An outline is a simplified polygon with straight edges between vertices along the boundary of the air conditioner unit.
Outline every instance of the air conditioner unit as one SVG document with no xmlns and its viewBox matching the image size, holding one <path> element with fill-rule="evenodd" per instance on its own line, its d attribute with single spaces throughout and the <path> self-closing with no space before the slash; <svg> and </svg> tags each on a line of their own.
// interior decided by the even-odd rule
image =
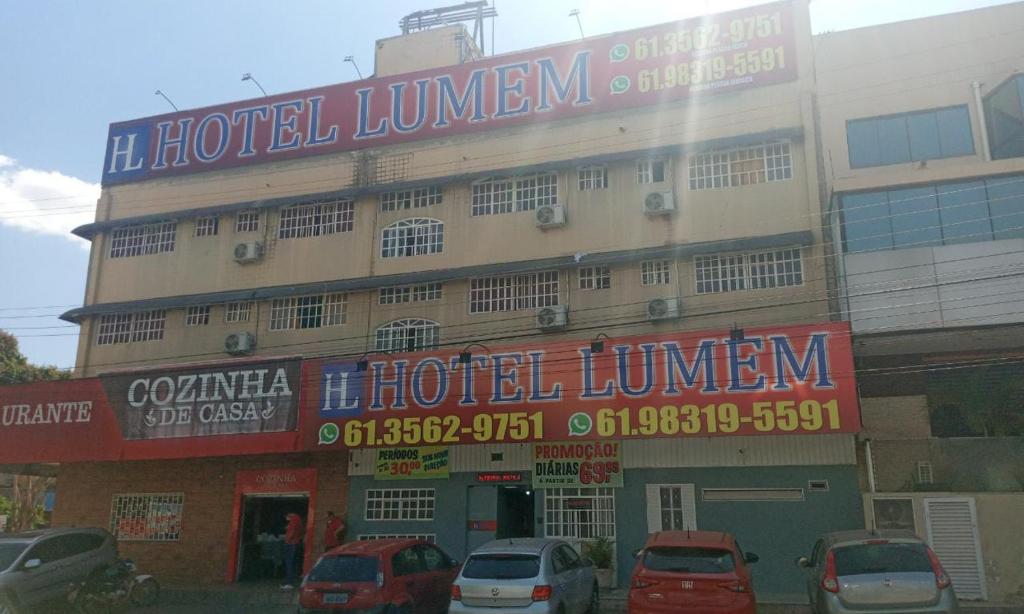
<svg viewBox="0 0 1024 614">
<path fill-rule="evenodd" d="M 680 299 L 676 297 L 660 298 L 654 299 L 648 302 L 647 307 L 648 320 L 654 321 L 679 318 L 681 314 L 680 309 Z"/>
<path fill-rule="evenodd" d="M 540 228 L 551 228 L 564 226 L 566 222 L 565 208 L 562 204 L 540 205 L 535 211 L 535 225 Z"/>
<path fill-rule="evenodd" d="M 537 310 L 535 314 L 536 326 L 543 330 L 553 330 L 566 327 L 568 323 L 568 310 L 566 305 L 553 305 L 555 306 L 544 307 Z"/>
<path fill-rule="evenodd" d="M 234 258 L 236 262 L 243 263 L 248 263 L 257 261 L 262 258 L 264 252 L 262 243 L 258 241 L 250 241 L 237 244 L 234 249 Z"/>
<path fill-rule="evenodd" d="M 643 203 L 643 210 L 646 215 L 667 215 L 675 210 L 674 196 L 672 191 L 666 191 L 664 192 L 652 192 L 647 194 Z"/>
<path fill-rule="evenodd" d="M 251 333 L 247 332 L 240 332 L 227 335 L 224 342 L 224 347 L 226 352 L 233 355 L 239 355 L 250 354 L 255 350 L 256 342 L 255 336 Z"/>
</svg>

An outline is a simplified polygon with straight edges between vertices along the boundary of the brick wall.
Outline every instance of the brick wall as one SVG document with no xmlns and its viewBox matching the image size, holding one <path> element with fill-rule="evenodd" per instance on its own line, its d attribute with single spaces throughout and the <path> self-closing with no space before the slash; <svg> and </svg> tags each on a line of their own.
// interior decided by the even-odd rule
<svg viewBox="0 0 1024 614">
<path fill-rule="evenodd" d="M 230 543 L 236 474 L 239 470 L 310 468 L 317 469 L 318 491 L 314 522 L 316 527 L 314 557 L 322 551 L 322 531 L 326 511 L 331 509 L 344 518 L 347 507 L 347 457 L 345 453 L 318 453 L 104 463 L 77 463 L 61 465 L 58 472 L 56 505 L 53 516 L 53 526 L 95 526 L 109 528 L 112 496 L 121 493 L 184 493 L 181 538 L 176 542 L 120 542 L 121 555 L 133 559 L 145 573 L 155 574 L 164 583 L 224 583 L 231 551 L 238 545 Z"/>
</svg>

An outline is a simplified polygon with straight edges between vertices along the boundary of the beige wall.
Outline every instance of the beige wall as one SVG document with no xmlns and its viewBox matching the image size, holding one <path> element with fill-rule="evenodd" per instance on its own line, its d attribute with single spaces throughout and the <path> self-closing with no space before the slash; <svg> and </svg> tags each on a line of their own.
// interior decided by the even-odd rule
<svg viewBox="0 0 1024 614">
<path fill-rule="evenodd" d="M 374 77 L 380 77 L 457 64 L 463 61 L 461 48 L 465 45 L 470 45 L 475 52 L 476 48 L 464 25 L 458 24 L 378 40 L 375 47 Z"/>
<path fill-rule="evenodd" d="M 91 260 L 86 305 L 306 283 L 599 252 L 808 231 L 820 240 L 817 157 L 812 99 L 813 73 L 808 17 L 804 6 L 797 14 L 798 81 L 676 103 L 353 153 L 332 154 L 299 160 L 107 187 L 100 198 L 97 222 L 281 197 L 294 198 L 356 186 L 356 167 L 362 160 L 403 161 L 402 171 L 377 176 L 375 189 L 386 190 L 388 182 L 442 183 L 444 203 L 421 209 L 382 213 L 374 193 L 356 199 L 354 231 L 316 238 L 276 240 L 278 210 L 265 210 L 261 234 L 268 253 L 258 264 L 238 265 L 231 256 L 235 245 L 254 236 L 234 233 L 234 216 L 222 216 L 219 236 L 194 238 L 194 220 L 187 214 L 180 215 L 175 252 L 127 258 L 109 258 L 109 233 L 96 236 Z M 347 323 L 338 327 L 304 331 L 268 332 L 266 302 L 260 306 L 260 322 L 225 325 L 221 308 L 215 305 L 210 326 L 184 329 L 184 310 L 170 310 L 163 341 L 106 346 L 95 345 L 95 322 L 83 322 L 78 363 L 83 373 L 135 364 L 227 358 L 222 352 L 223 336 L 240 329 L 258 333 L 259 354 L 362 353 L 379 325 L 400 317 L 424 317 L 442 325 L 442 343 L 461 343 L 500 331 L 534 332 L 532 311 L 469 316 L 467 281 L 446 282 L 441 303 L 377 306 L 377 291 L 349 293 Z M 794 288 L 696 296 L 692 257 L 675 262 L 671 286 L 641 287 L 638 262 L 612 266 L 613 289 L 590 293 L 578 290 L 575 271 L 561 272 L 560 302 L 570 305 L 570 330 L 545 334 L 545 338 L 593 336 L 592 326 L 617 322 L 611 333 L 821 321 L 829 319 L 823 252 L 818 244 L 804 248 L 804 285 Z M 791 144 L 793 179 L 744 187 L 693 191 L 688 184 L 690 155 L 709 150 L 717 139 L 733 138 L 753 145 L 762 139 L 753 135 L 784 130 L 796 136 Z M 558 169 L 559 200 L 567 209 L 568 224 L 562 228 L 539 230 L 531 212 L 471 217 L 471 182 L 450 178 L 475 172 L 499 175 L 526 164 Z M 382 259 L 379 255 L 381 230 L 393 221 L 422 216 L 445 222 L 445 248 L 440 255 Z M 609 188 L 601 191 L 579 192 L 574 159 L 607 154 L 624 154 L 608 166 Z M 634 158 L 663 145 L 682 152 L 671 157 L 665 183 L 638 186 Z M 645 300 L 667 296 L 683 297 L 683 319 L 650 325 L 645 318 Z M 641 201 L 648 192 L 673 190 L 678 211 L 666 218 L 643 215 Z M 383 40 L 382 59 L 395 39 Z"/>
<path fill-rule="evenodd" d="M 971 84 L 978 80 L 984 96 L 1017 71 L 1024 70 L 1024 42 L 1017 25 L 1024 22 L 1024 3 L 1018 3 L 872 27 L 819 35 L 814 38 L 817 69 L 817 95 L 821 118 L 822 153 L 826 161 L 826 175 L 834 192 L 910 183 L 920 183 L 1024 170 L 1024 159 L 985 162 L 981 140 L 982 127 Z M 967 105 L 970 111 L 976 155 L 860 169 L 850 169 L 846 132 L 847 120 L 939 108 L 954 105 Z"/>
</svg>

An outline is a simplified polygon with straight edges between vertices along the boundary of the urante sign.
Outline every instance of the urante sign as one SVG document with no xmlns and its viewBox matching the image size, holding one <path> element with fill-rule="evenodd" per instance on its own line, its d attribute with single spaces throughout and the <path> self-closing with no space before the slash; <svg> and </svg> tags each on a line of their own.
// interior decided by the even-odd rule
<svg viewBox="0 0 1024 614">
<path fill-rule="evenodd" d="M 599 37 L 432 70 L 337 85 L 119 123 L 110 125 L 102 178 L 105 185 L 310 156 L 455 135 L 682 100 L 700 93 L 728 91 L 793 80 L 797 75 L 793 9 L 788 1 Z"/>
<path fill-rule="evenodd" d="M 859 421 L 849 329 L 845 322 L 818 325 L 747 330 L 744 339 L 732 340 L 728 331 L 664 334 L 611 340 L 605 352 L 595 353 L 587 342 L 565 342 L 532 347 L 513 347 L 471 355 L 469 363 L 462 363 L 457 352 L 423 352 L 369 360 L 367 371 L 359 371 L 353 361 L 308 361 L 306 367 L 307 402 L 314 402 L 321 421 L 316 442 L 307 428 L 308 445 L 360 447 L 397 447 L 440 444 L 621 439 L 625 438 L 857 432 Z"/>
</svg>

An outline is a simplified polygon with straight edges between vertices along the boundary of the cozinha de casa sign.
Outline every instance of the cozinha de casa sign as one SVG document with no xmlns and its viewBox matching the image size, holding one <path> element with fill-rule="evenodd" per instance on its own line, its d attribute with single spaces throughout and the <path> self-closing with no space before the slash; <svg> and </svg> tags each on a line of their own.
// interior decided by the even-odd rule
<svg viewBox="0 0 1024 614">
<path fill-rule="evenodd" d="M 330 86 L 113 124 L 109 128 L 102 178 L 105 185 L 242 166 L 483 131 L 684 100 L 694 95 L 731 91 L 789 81 L 797 77 L 793 11 L 790 2 L 781 2 L 475 61 L 454 66 Z"/>
<path fill-rule="evenodd" d="M 307 361 L 305 376 L 305 406 L 314 405 L 320 421 L 314 446 L 387 447 L 484 443 L 739 435 L 851 433 L 860 429 L 849 328 L 846 323 L 747 330 L 743 339 L 731 339 L 727 330 L 611 339 L 603 353 L 593 352 L 588 341 L 474 351 L 469 364 L 461 364 L 457 351 L 430 352 L 370 358 L 367 371 L 360 371 L 354 361 Z"/>
</svg>

